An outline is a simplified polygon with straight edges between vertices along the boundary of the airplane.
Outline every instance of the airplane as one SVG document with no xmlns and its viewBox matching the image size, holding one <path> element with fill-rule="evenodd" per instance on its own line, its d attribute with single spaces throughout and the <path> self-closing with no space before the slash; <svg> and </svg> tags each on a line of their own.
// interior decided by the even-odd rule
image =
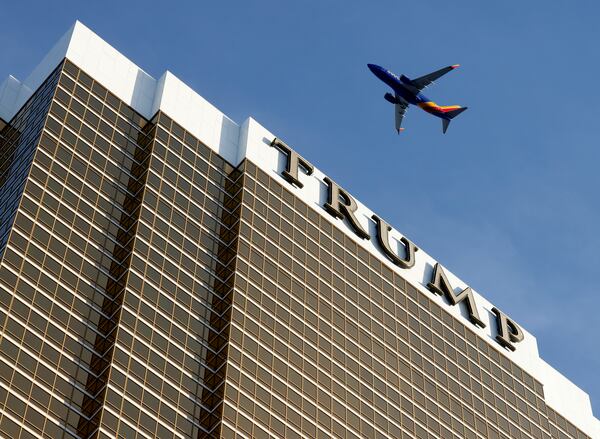
<svg viewBox="0 0 600 439">
<path fill-rule="evenodd" d="M 458 64 L 446 67 L 431 73 L 412 80 L 403 75 L 399 76 L 388 70 L 380 66 L 373 64 L 366 64 L 374 75 L 393 89 L 395 94 L 387 93 L 383 96 L 387 101 L 395 105 L 395 127 L 398 132 L 405 130 L 401 126 L 403 118 L 410 104 L 418 106 L 427 112 L 442 119 L 443 133 L 447 131 L 450 121 L 468 108 L 456 105 L 448 106 L 440 106 L 423 95 L 421 91 L 443 75 L 460 66 Z"/>
</svg>

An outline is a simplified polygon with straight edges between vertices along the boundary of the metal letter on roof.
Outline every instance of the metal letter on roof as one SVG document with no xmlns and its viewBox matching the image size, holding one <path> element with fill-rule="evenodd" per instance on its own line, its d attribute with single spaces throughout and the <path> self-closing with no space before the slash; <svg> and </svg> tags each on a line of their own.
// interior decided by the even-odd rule
<svg viewBox="0 0 600 439">
<path fill-rule="evenodd" d="M 354 214 L 358 207 L 357 203 L 349 194 L 333 181 L 325 176 L 324 181 L 328 186 L 328 201 L 324 204 L 324 208 L 333 216 L 340 219 L 347 218 L 352 228 L 357 235 L 363 239 L 370 239 L 370 235 L 364 229 L 357 219 Z"/>
<path fill-rule="evenodd" d="M 415 252 L 419 249 L 410 241 L 404 237 L 401 238 L 400 242 L 404 245 L 406 257 L 402 258 L 396 254 L 390 246 L 389 237 L 389 231 L 392 229 L 390 225 L 376 215 L 372 215 L 372 219 L 374 219 L 377 225 L 377 239 L 384 252 L 391 260 L 395 264 L 406 269 L 413 267 L 415 263 Z"/>
<path fill-rule="evenodd" d="M 467 307 L 469 314 L 469 318 L 471 322 L 483 328 L 487 327 L 482 321 L 478 313 L 477 308 L 471 288 L 469 286 L 463 290 L 457 295 L 452 288 L 442 267 L 439 263 L 436 263 L 432 277 L 432 281 L 427 284 L 427 287 L 433 292 L 440 295 L 445 295 L 452 305 L 455 305 L 464 301 Z"/>
<path fill-rule="evenodd" d="M 275 137 L 271 143 L 271 146 L 275 147 L 285 154 L 286 158 L 286 169 L 281 174 L 287 181 L 300 188 L 304 186 L 302 182 L 300 182 L 298 172 L 299 167 L 302 167 L 307 175 L 311 175 L 314 170 L 314 166 L 297 153 L 284 142 Z"/>
<path fill-rule="evenodd" d="M 498 334 L 496 336 L 496 340 L 503 346 L 513 351 L 517 348 L 512 344 L 522 341 L 524 338 L 523 332 L 517 324 L 494 306 L 491 311 L 496 315 L 496 321 L 498 330 Z"/>
</svg>

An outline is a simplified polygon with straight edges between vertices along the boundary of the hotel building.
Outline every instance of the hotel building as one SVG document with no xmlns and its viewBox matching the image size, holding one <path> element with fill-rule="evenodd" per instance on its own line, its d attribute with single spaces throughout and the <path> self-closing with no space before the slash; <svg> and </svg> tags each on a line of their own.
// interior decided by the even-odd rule
<svg viewBox="0 0 600 439">
<path fill-rule="evenodd" d="M 0 437 L 12 438 L 384 438 L 502 439 L 600 438 L 600 422 L 593 415 L 588 396 L 539 357 L 535 337 L 369 209 L 285 143 L 250 117 L 239 126 L 168 71 L 156 80 L 77 21 L 24 81 L 9 77 L 0 86 Z"/>
</svg>

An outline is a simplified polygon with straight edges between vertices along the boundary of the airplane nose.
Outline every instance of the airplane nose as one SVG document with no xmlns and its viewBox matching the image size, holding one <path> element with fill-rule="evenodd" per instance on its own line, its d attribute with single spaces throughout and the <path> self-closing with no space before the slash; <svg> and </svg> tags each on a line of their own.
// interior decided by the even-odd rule
<svg viewBox="0 0 600 439">
<path fill-rule="evenodd" d="M 373 64 L 367 64 L 368 67 L 373 74 L 379 78 L 380 78 L 382 74 L 385 70 L 380 66 Z"/>
</svg>

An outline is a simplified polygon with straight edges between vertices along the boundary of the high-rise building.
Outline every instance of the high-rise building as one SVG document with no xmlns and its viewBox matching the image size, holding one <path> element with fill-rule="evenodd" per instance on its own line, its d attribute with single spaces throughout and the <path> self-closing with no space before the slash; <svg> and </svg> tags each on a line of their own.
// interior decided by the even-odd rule
<svg viewBox="0 0 600 439">
<path fill-rule="evenodd" d="M 252 118 L 238 126 L 169 72 L 156 81 L 80 23 L 76 23 L 23 83 L 10 77 L 0 87 L 0 436 L 8 438 L 462 438 L 600 438 L 600 423 L 593 415 L 588 396 L 539 358 L 535 337 L 415 245 Z"/>
</svg>

